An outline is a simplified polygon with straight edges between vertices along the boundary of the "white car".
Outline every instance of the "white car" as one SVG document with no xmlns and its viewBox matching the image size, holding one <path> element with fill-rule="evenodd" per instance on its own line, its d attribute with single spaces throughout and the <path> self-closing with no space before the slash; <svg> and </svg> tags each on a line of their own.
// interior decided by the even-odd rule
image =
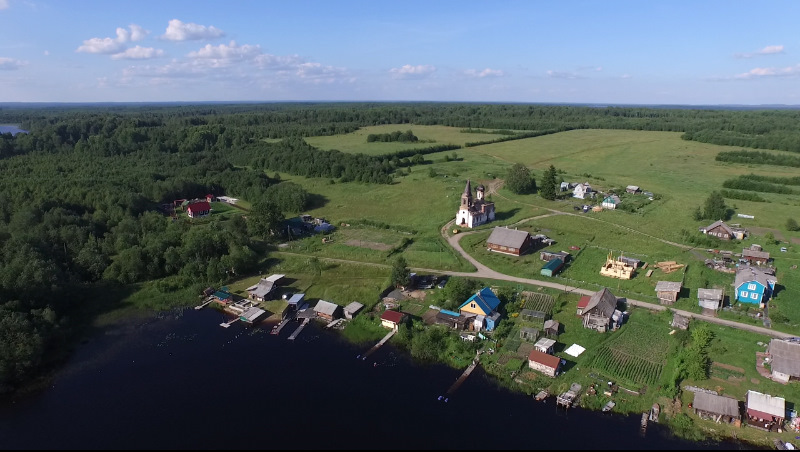
<svg viewBox="0 0 800 452">
<path fill-rule="evenodd" d="M 782 252 L 787 252 L 787 248 L 785 247 L 781 247 L 780 250 Z"/>
</svg>

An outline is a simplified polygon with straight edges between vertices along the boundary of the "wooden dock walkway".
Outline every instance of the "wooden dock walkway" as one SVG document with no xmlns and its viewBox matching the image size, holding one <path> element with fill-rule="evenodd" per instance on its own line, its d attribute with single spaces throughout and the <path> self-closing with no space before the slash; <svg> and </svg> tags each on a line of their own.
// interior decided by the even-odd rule
<svg viewBox="0 0 800 452">
<path fill-rule="evenodd" d="M 383 338 L 375 345 L 368 351 L 363 355 L 361 355 L 361 359 L 364 360 L 371 354 L 377 350 L 389 340 L 396 332 L 397 331 L 393 329 Z"/>
<path fill-rule="evenodd" d="M 303 322 L 288 338 L 290 340 L 295 340 L 295 339 L 304 328 L 311 320 L 310 318 L 306 318 Z"/>
<path fill-rule="evenodd" d="M 213 297 L 208 297 L 203 303 L 199 305 L 194 307 L 195 310 L 199 310 L 206 306 L 215 300 L 214 299 Z"/>
<path fill-rule="evenodd" d="M 456 379 L 456 380 L 450 387 L 447 391 L 445 395 L 449 396 L 457 390 L 460 386 L 469 376 L 477 366 L 479 363 L 477 356 L 473 361 L 465 370 L 460 377 Z"/>
<path fill-rule="evenodd" d="M 232 324 L 240 320 L 238 317 L 235 318 L 227 322 L 223 322 L 219 325 L 223 327 L 223 328 L 227 328 Z"/>
<path fill-rule="evenodd" d="M 274 326 L 270 333 L 274 335 L 277 335 L 282 330 L 285 325 L 289 323 L 292 319 L 293 318 L 287 318 L 283 320 L 282 320 L 278 325 Z"/>
<path fill-rule="evenodd" d="M 340 319 L 337 319 L 331 322 L 326 325 L 326 328 L 331 328 L 342 322 L 344 322 L 344 319 Z"/>
</svg>

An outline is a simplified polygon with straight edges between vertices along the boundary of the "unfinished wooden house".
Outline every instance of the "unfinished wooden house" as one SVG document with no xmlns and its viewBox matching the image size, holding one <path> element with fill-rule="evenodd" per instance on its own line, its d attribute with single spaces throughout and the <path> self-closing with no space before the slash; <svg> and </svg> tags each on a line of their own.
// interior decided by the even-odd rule
<svg viewBox="0 0 800 452">
<path fill-rule="evenodd" d="M 655 288 L 656 293 L 659 300 L 662 305 L 671 305 L 675 303 L 683 285 L 679 282 L 663 281 L 658 281 Z"/>
<path fill-rule="evenodd" d="M 704 419 L 709 419 L 719 423 L 723 422 L 728 423 L 737 423 L 741 422 L 741 411 L 739 407 L 739 402 L 737 399 L 704 392 L 696 392 L 692 406 L 693 411 L 700 417 Z"/>
<path fill-rule="evenodd" d="M 609 252 L 607 259 L 600 271 L 600 275 L 609 277 L 628 280 L 632 278 L 635 270 L 635 267 L 625 262 L 614 259 L 612 252 Z"/>
<path fill-rule="evenodd" d="M 587 306 L 582 310 L 583 324 L 584 328 L 588 328 L 603 332 L 615 328 L 616 324 L 612 325 L 612 317 L 616 311 L 617 299 L 606 287 L 591 296 Z"/>
<path fill-rule="evenodd" d="M 724 295 L 722 289 L 715 289 L 699 288 L 697 296 L 698 296 L 699 307 L 716 311 L 719 310 L 722 305 Z"/>
</svg>

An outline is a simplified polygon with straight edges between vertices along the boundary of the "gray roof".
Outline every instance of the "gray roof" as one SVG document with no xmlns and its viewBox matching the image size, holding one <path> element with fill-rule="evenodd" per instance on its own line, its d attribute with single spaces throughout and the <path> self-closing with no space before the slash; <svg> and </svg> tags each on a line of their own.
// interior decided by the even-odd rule
<svg viewBox="0 0 800 452">
<path fill-rule="evenodd" d="M 655 288 L 655 292 L 680 292 L 682 285 L 680 282 L 662 281 L 658 281 Z"/>
<path fill-rule="evenodd" d="M 745 257 L 750 257 L 758 259 L 769 259 L 770 255 L 768 252 L 752 250 L 750 249 L 743 249 L 742 256 Z"/>
<path fill-rule="evenodd" d="M 248 293 L 257 297 L 262 298 L 269 294 L 274 288 L 274 282 L 264 278 L 262 278 L 259 283 L 247 289 Z"/>
<path fill-rule="evenodd" d="M 723 227 L 721 228 L 730 235 L 734 235 L 734 233 L 732 229 L 726 224 L 721 220 L 719 220 L 704 228 L 707 231 L 711 230 L 719 226 Z"/>
<path fill-rule="evenodd" d="M 769 288 L 769 281 L 777 282 L 777 278 L 768 271 L 754 267 L 748 266 L 742 266 L 737 269 L 736 273 L 734 286 L 737 288 L 742 284 L 752 281 L 756 281 Z"/>
<path fill-rule="evenodd" d="M 617 299 L 607 288 L 604 288 L 592 295 L 586 307 L 583 311 L 583 316 L 593 311 L 602 314 L 610 319 L 616 309 Z"/>
<path fill-rule="evenodd" d="M 547 338 L 540 338 L 535 344 L 534 343 L 535 347 L 549 348 L 553 346 L 556 342 L 555 340 Z"/>
<path fill-rule="evenodd" d="M 792 342 L 778 339 L 774 339 L 770 342 L 768 350 L 771 356 L 771 367 L 773 371 L 786 374 L 800 378 L 800 343 Z"/>
<path fill-rule="evenodd" d="M 785 409 L 785 399 L 783 398 L 760 393 L 755 391 L 749 390 L 747 393 L 747 409 L 752 409 L 781 418 L 785 418 L 786 414 Z"/>
<path fill-rule="evenodd" d="M 546 320 L 544 323 L 544 328 L 547 329 L 553 328 L 557 328 L 561 325 L 560 324 L 558 321 L 550 319 L 551 320 Z"/>
<path fill-rule="evenodd" d="M 343 309 L 347 312 L 353 313 L 358 311 L 364 307 L 364 305 L 358 302 L 353 301 Z"/>
<path fill-rule="evenodd" d="M 265 313 L 266 311 L 262 309 L 256 307 L 252 307 L 241 313 L 240 317 L 248 320 L 249 321 L 253 321 Z"/>
<path fill-rule="evenodd" d="M 335 313 L 339 306 L 337 304 L 333 303 L 323 300 L 319 300 L 317 304 L 315 305 L 314 310 L 316 313 L 320 313 L 333 316 L 332 315 Z"/>
<path fill-rule="evenodd" d="M 275 282 L 276 282 L 283 278 L 286 275 L 282 274 L 274 274 L 265 279 L 268 281 Z"/>
<path fill-rule="evenodd" d="M 738 400 L 730 397 L 723 396 L 702 392 L 696 392 L 694 397 L 693 406 L 694 409 L 700 410 L 712 413 L 736 417 L 740 417 L 740 413 L 739 409 Z"/>
<path fill-rule="evenodd" d="M 699 288 L 697 293 L 698 299 L 704 300 L 708 300 L 721 301 L 723 297 L 723 293 L 721 289 L 713 289 Z"/>
<path fill-rule="evenodd" d="M 302 293 L 296 293 L 298 294 L 294 294 L 289 298 L 288 302 L 289 304 L 298 305 L 304 300 L 304 294 Z"/>
<path fill-rule="evenodd" d="M 637 186 L 633 185 L 629 185 L 625 188 L 628 189 L 636 191 L 639 191 L 640 188 Z"/>
<path fill-rule="evenodd" d="M 530 234 L 526 231 L 522 231 L 505 227 L 495 227 L 487 240 L 487 243 L 514 248 L 521 248 L 525 240 Z"/>
</svg>

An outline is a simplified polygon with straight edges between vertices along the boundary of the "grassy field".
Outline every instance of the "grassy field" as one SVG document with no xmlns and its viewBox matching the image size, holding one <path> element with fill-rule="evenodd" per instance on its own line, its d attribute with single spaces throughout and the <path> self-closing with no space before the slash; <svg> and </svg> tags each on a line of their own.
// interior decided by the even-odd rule
<svg viewBox="0 0 800 452">
<path fill-rule="evenodd" d="M 462 133 L 460 128 L 444 126 L 401 124 L 399 125 L 384 125 L 365 127 L 349 134 L 329 136 L 311 137 L 306 138 L 306 142 L 315 147 L 326 150 L 337 150 L 350 153 L 362 153 L 370 155 L 384 155 L 407 149 L 415 149 L 429 147 L 434 145 L 449 144 L 463 145 L 469 142 L 486 141 L 503 137 L 503 135 L 480 133 Z M 366 142 L 369 134 L 384 134 L 399 131 L 403 132 L 410 130 L 421 140 L 415 143 L 391 142 Z M 456 150 L 457 154 L 461 155 L 463 150 Z M 451 150 L 448 155 L 452 154 Z"/>
</svg>

